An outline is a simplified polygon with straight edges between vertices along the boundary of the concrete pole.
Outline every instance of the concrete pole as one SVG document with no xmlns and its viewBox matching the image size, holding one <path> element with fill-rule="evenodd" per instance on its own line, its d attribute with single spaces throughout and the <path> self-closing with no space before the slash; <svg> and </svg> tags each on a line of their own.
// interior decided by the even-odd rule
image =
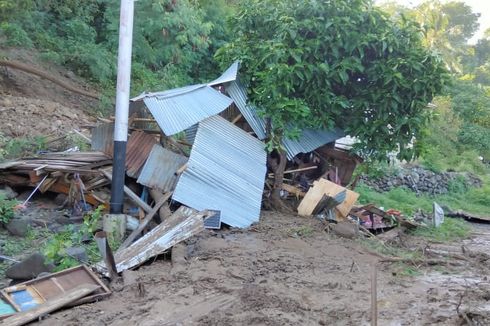
<svg viewBox="0 0 490 326">
<path fill-rule="evenodd" d="M 121 0 L 118 56 L 117 79 L 116 104 L 114 138 L 114 150 L 112 180 L 110 210 L 111 214 L 121 214 L 123 210 L 124 183 L 125 181 L 125 167 L 126 149 L 128 129 L 128 116 L 129 106 L 130 84 L 132 46 L 133 23 L 134 7 L 134 0 Z"/>
</svg>

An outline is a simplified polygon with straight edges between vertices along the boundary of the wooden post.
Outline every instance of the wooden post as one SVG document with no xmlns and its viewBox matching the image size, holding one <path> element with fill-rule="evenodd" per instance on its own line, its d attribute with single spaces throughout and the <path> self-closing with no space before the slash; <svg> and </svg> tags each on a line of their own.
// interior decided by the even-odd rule
<svg viewBox="0 0 490 326">
<path fill-rule="evenodd" d="M 156 213 L 157 213 L 160 208 L 170 197 L 172 193 L 173 192 L 168 192 L 158 201 L 152 209 L 145 217 L 140 223 L 137 229 L 132 232 L 121 245 L 118 250 L 119 251 L 128 247 L 143 230 L 148 224 Z"/>
<path fill-rule="evenodd" d="M 377 313 L 378 315 L 377 306 L 377 264 L 375 263 L 372 270 L 371 283 L 371 326 L 377 326 Z"/>
</svg>

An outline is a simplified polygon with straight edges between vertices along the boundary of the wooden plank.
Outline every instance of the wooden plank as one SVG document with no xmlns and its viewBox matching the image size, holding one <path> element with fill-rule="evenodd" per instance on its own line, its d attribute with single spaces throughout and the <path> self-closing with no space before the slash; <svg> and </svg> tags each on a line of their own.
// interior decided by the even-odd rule
<svg viewBox="0 0 490 326">
<path fill-rule="evenodd" d="M 127 248 L 128 246 L 132 244 L 135 239 L 144 229 L 162 206 L 170 197 L 172 193 L 173 192 L 167 192 L 154 206 L 152 209 L 145 217 L 140 223 L 138 227 L 131 233 L 121 245 L 118 250 L 121 250 Z"/>
<path fill-rule="evenodd" d="M 313 183 L 313 186 L 309 189 L 304 198 L 301 202 L 298 207 L 298 211 L 299 215 L 306 216 L 311 215 L 318 202 L 322 199 L 323 195 L 334 196 L 343 190 L 347 190 L 346 199 L 339 205 L 334 209 L 338 212 L 340 216 L 345 218 L 349 213 L 352 207 L 357 200 L 359 196 L 359 194 L 327 180 L 325 179 L 319 179 Z"/>
<path fill-rule="evenodd" d="M 69 304 L 70 303 L 82 298 L 87 295 L 99 289 L 99 286 L 91 284 L 82 284 L 73 289 L 68 291 L 61 295 L 49 301 L 30 310 L 20 313 L 14 315 L 1 321 L 0 325 L 11 326 L 21 326 L 33 321 L 42 316 L 57 310 Z"/>
<path fill-rule="evenodd" d="M 64 183 L 64 182 L 59 181 L 55 183 L 48 189 L 45 190 L 48 191 L 69 195 L 70 191 L 70 186 Z M 84 194 L 86 202 L 96 207 L 101 204 L 105 204 L 105 202 L 100 200 L 100 199 L 93 195 L 89 193 Z"/>
<path fill-rule="evenodd" d="M 300 197 L 304 197 L 305 196 L 305 192 L 302 191 L 296 187 L 288 184 L 284 184 L 283 182 L 282 187 L 282 189 L 287 191 L 290 193 Z"/>
<path fill-rule="evenodd" d="M 128 247 L 123 250 L 117 252 L 115 257 L 118 273 L 141 264 L 151 258 L 164 252 L 178 243 L 187 239 L 204 230 L 204 226 L 203 219 L 210 214 L 206 211 L 195 213 L 195 210 L 182 205 L 174 214 Z M 99 263 L 95 266 L 99 271 L 105 272 L 105 264 Z"/>
<path fill-rule="evenodd" d="M 148 213 L 152 211 L 152 210 L 151 206 L 146 203 L 139 198 L 139 196 L 134 193 L 131 189 L 126 186 L 124 186 L 124 192 L 139 206 L 146 212 Z M 100 170 L 106 178 L 107 177 L 112 183 L 112 176 L 110 172 L 104 170 Z"/>
</svg>

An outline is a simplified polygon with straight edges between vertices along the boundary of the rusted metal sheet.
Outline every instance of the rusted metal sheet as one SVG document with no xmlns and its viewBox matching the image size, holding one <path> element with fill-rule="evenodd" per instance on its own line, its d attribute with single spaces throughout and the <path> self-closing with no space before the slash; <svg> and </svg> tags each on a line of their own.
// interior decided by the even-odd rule
<svg viewBox="0 0 490 326">
<path fill-rule="evenodd" d="M 161 254 L 178 243 L 185 240 L 198 233 L 204 230 L 204 225 L 203 218 L 207 216 L 207 212 L 197 212 L 189 207 L 181 206 L 173 215 L 139 239 L 130 246 L 116 253 L 115 258 L 117 271 L 120 272 L 139 265 L 153 257 Z M 95 266 L 99 271 L 106 274 L 107 270 L 104 263 L 100 262 Z"/>
<path fill-rule="evenodd" d="M 127 146 L 126 157 L 126 172 L 129 177 L 137 178 L 142 167 L 146 160 L 150 154 L 154 145 L 157 144 L 155 137 L 142 131 L 134 131 L 128 140 Z"/>
<path fill-rule="evenodd" d="M 153 146 L 150 154 L 138 178 L 137 182 L 150 188 L 155 188 L 167 192 L 172 191 L 175 187 L 178 177 L 175 172 L 187 162 L 187 157 L 180 155 L 168 150 L 157 144 Z"/>
<path fill-rule="evenodd" d="M 36 307 L 52 299 L 57 297 L 81 284 L 92 284 L 101 287 L 92 294 L 70 304 L 73 306 L 98 300 L 111 294 L 109 289 L 94 273 L 85 266 L 81 265 L 56 273 L 5 288 L 0 291 L 2 298 L 14 308 L 17 312 L 29 310 Z"/>
<path fill-rule="evenodd" d="M 100 151 L 112 157 L 113 155 L 113 143 L 114 123 L 106 123 L 99 125 L 92 130 L 91 149 L 94 151 Z"/>
</svg>

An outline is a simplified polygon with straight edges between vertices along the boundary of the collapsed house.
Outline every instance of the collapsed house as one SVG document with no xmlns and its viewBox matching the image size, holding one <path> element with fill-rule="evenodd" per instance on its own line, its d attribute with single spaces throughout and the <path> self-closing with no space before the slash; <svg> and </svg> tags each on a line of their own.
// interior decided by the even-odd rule
<svg viewBox="0 0 490 326">
<path fill-rule="evenodd" d="M 140 184 L 166 191 L 173 191 L 173 200 L 198 210 L 210 209 L 220 211 L 222 222 L 234 227 L 246 227 L 259 220 L 261 204 L 267 170 L 265 146 L 263 142 L 266 137 L 266 120 L 261 117 L 257 108 L 249 103 L 246 89 L 239 81 L 239 63 L 235 62 L 217 79 L 206 84 L 194 85 L 157 93 L 144 93 L 132 99 L 130 111 L 131 117 L 135 123 L 148 121 L 152 118 L 161 131 L 160 143 L 170 147 L 178 147 L 178 151 L 184 154 L 181 144 L 191 147 L 188 161 L 182 165 L 183 171 L 179 171 L 179 164 L 183 163 L 183 157 L 178 158 L 169 152 L 158 160 L 151 155 L 137 180 Z M 305 129 L 298 139 L 283 139 L 283 145 L 292 164 L 300 168 L 310 167 L 309 174 L 316 178 L 322 175 L 331 175 L 334 182 L 345 185 L 349 184 L 354 168 L 362 159 L 334 147 L 335 141 L 345 135 L 341 129 L 335 129 L 330 131 Z M 295 187 L 285 184 L 285 192 L 298 193 Z M 303 181 L 303 191 L 307 190 L 311 184 Z M 139 128 L 151 128 L 150 124 L 139 125 Z M 144 179 L 161 180 L 155 184 Z M 163 151 L 162 147 L 155 147 L 154 151 Z M 175 182 L 175 189 L 167 185 Z M 108 134 L 103 139 L 113 139 Z M 318 149 L 317 153 L 307 156 Z M 305 157 L 298 158 L 299 153 Z M 181 176 L 175 181 L 177 175 Z"/>
<path fill-rule="evenodd" d="M 257 108 L 248 102 L 246 89 L 239 81 L 239 63 L 235 62 L 217 79 L 206 84 L 192 85 L 156 93 L 144 93 L 131 99 L 129 125 L 130 134 L 127 144 L 126 175 L 144 190 L 134 192 L 129 189 L 124 189 L 141 210 L 147 213 L 152 209 L 148 204 L 148 193 L 152 198 L 157 193 L 171 193 L 170 201 L 167 205 L 167 217 L 170 213 L 168 207 L 172 204 L 182 204 L 199 211 L 206 210 L 218 211 L 222 222 L 233 227 L 246 227 L 259 220 L 264 190 L 270 188 L 265 146 L 266 122 Z M 41 181 L 40 192 L 53 191 L 69 195 L 78 194 L 70 200 L 75 203 L 81 200 L 95 206 L 109 202 L 108 194 L 100 189 L 110 183 L 109 177 L 99 172 L 110 167 L 113 154 L 113 123 L 110 119 L 92 128 L 91 148 L 93 152 L 85 153 L 50 153 L 30 159 L 25 159 L 0 165 L 0 181 L 13 186 L 37 186 Z M 343 130 L 335 129 L 331 131 L 304 129 L 298 139 L 282 139 L 289 163 L 283 190 L 284 197 L 294 197 L 303 196 L 317 178 L 322 177 L 345 187 L 350 181 L 354 170 L 361 159 L 335 146 L 335 141 L 345 136 Z"/>
</svg>

